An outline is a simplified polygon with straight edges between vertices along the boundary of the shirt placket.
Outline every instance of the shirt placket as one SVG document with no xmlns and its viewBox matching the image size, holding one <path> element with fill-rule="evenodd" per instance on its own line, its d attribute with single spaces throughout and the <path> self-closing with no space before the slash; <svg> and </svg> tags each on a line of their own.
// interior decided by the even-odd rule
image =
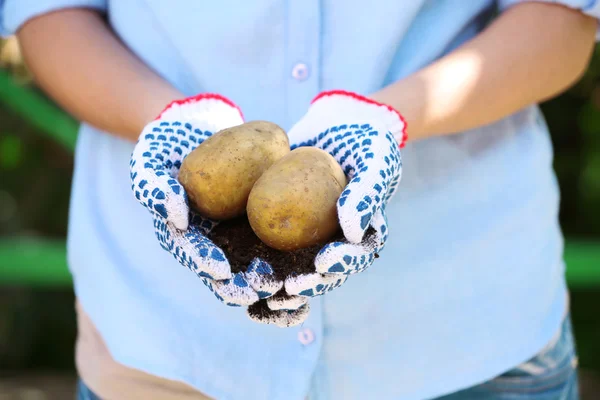
<svg viewBox="0 0 600 400">
<path fill-rule="evenodd" d="M 306 111 L 312 99 L 320 90 L 320 65 L 321 31 L 321 17 L 320 0 L 309 0 L 305 1 L 288 1 L 286 17 L 287 21 L 286 28 L 286 59 L 285 63 L 286 85 L 286 124 L 290 127 L 301 118 Z"/>
<path fill-rule="evenodd" d="M 287 2 L 286 14 L 285 63 L 285 100 L 286 124 L 289 128 L 298 121 L 307 111 L 311 101 L 320 90 L 321 11 L 320 0 L 312 0 L 302 1 L 292 0 Z M 288 366 L 300 377 L 304 376 L 309 380 L 316 363 L 322 343 L 322 317 L 321 302 L 319 298 L 313 298 L 310 302 L 311 311 L 306 321 L 298 327 L 290 328 L 296 331 L 293 347 L 297 351 L 294 356 L 294 363 Z M 280 388 L 285 394 L 286 388 Z M 305 385 L 300 378 L 298 381 Z"/>
</svg>

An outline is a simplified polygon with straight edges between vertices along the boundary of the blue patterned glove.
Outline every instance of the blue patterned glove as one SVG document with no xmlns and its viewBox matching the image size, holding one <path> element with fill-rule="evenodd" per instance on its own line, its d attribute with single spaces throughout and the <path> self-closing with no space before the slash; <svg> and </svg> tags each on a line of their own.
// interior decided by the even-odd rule
<svg viewBox="0 0 600 400">
<path fill-rule="evenodd" d="M 171 253 L 177 261 L 197 274 L 219 300 L 230 306 L 246 306 L 273 295 L 283 287 L 283 282 L 274 280 L 272 267 L 258 259 L 253 260 L 247 271 L 233 274 L 225 254 L 206 237 L 216 223 L 189 210 L 186 192 L 177 179 L 182 160 L 196 147 L 215 132 L 243 123 L 242 113 L 230 100 L 218 95 L 204 94 L 171 103 L 157 119 L 146 126 L 141 134 L 133 152 L 130 164 L 132 189 L 136 198 L 152 215 L 157 238 L 162 248 Z M 287 314 L 278 316 L 274 311 L 269 317 L 282 324 L 290 318 Z M 291 311 L 300 314 L 303 310 Z"/>
<path fill-rule="evenodd" d="M 291 276 L 285 282 L 285 291 L 291 296 L 288 300 L 289 304 L 274 304 L 275 306 L 292 308 L 292 302 L 300 302 L 297 298 L 317 296 L 341 286 L 349 276 L 365 270 L 372 264 L 384 247 L 388 234 L 385 212 L 385 205 L 394 195 L 401 178 L 402 167 L 400 150 L 406 139 L 406 123 L 400 114 L 389 106 L 383 105 L 351 92 L 341 91 L 322 92 L 312 103 L 307 113 L 288 133 L 292 147 L 313 146 L 323 149 L 333 156 L 343 168 L 349 182 L 337 202 L 338 217 L 345 239 L 325 245 L 315 258 L 315 273 Z"/>
</svg>

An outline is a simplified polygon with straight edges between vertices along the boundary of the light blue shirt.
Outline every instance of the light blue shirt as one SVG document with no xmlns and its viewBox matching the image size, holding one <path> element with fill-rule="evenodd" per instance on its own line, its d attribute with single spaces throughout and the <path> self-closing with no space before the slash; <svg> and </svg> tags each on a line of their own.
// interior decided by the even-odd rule
<svg viewBox="0 0 600 400">
<path fill-rule="evenodd" d="M 387 207 L 390 236 L 381 258 L 367 271 L 326 296 L 311 300 L 311 315 L 303 326 L 285 329 L 251 323 L 240 309 L 226 307 L 189 271 L 158 246 L 149 213 L 135 201 L 130 188 L 128 165 L 133 144 L 83 124 L 77 144 L 67 251 L 77 294 L 117 361 L 149 373 L 185 382 L 216 399 L 310 399 L 421 399 L 434 397 L 482 382 L 527 359 L 543 347 L 559 329 L 567 304 L 562 254 L 563 240 L 558 221 L 559 192 L 552 168 L 552 151 L 547 128 L 538 107 L 530 107 L 491 125 L 459 134 L 407 144 L 403 152 L 404 172 L 398 194 Z M 501 9 L 520 1 L 464 0 L 287 1 L 275 0 L 238 1 L 86 0 L 0 0 L 0 26 L 4 34 L 14 32 L 24 21 L 37 14 L 67 6 L 90 6 L 107 11 L 113 31 L 142 59 L 184 93 L 217 92 L 237 102 L 248 120 L 267 119 L 289 129 L 306 111 L 309 101 L 321 90 L 339 88 L 367 94 L 404 77 L 445 54 L 481 30 L 499 5 Z M 587 0 L 556 0 L 599 17 L 600 2 Z"/>
</svg>

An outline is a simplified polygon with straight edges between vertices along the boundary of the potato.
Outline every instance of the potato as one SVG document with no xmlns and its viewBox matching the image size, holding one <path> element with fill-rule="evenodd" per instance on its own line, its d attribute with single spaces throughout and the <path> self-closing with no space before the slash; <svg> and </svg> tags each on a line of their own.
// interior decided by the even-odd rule
<svg viewBox="0 0 600 400">
<path fill-rule="evenodd" d="M 299 147 L 272 165 L 256 182 L 248 198 L 247 211 L 248 220 L 255 234 L 267 245 L 278 250 L 291 251 L 326 242 L 339 230 L 337 214 L 337 201 L 347 182 L 341 167 L 331 155 L 321 149 L 310 147 Z"/>
<path fill-rule="evenodd" d="M 187 192 L 191 207 L 203 216 L 217 220 L 227 220 L 244 214 L 249 193 L 257 179 L 276 161 L 290 152 L 290 145 L 285 131 L 274 123 L 263 121 L 253 121 L 219 131 L 202 143 L 185 158 L 180 169 L 178 179 Z"/>
</svg>

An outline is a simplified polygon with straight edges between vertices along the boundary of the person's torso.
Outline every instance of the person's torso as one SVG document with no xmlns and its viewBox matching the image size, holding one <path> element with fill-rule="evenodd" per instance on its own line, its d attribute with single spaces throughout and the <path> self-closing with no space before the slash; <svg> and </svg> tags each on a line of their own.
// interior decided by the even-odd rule
<svg viewBox="0 0 600 400">
<path fill-rule="evenodd" d="M 128 166 L 133 144 L 84 125 L 78 142 L 69 234 L 69 259 L 78 297 L 94 321 L 115 358 L 125 364 L 170 379 L 181 380 L 212 397 L 223 399 L 301 399 L 310 384 L 316 398 L 420 398 L 439 395 L 487 379 L 538 351 L 559 326 L 564 306 L 562 239 L 557 219 L 558 192 L 552 171 L 552 153 L 547 130 L 538 107 L 531 107 L 492 125 L 456 135 L 409 143 L 403 151 L 403 175 L 398 194 L 387 207 L 390 235 L 384 251 L 372 267 L 329 295 L 311 300 L 311 316 L 301 327 L 281 329 L 249 322 L 243 310 L 227 307 L 217 301 L 198 279 L 158 245 L 148 212 L 136 202 L 130 188 Z M 118 35 L 138 56 L 187 95 L 213 91 L 229 97 L 241 107 L 247 120 L 268 119 L 287 129 L 304 114 L 310 100 L 321 90 L 340 88 L 368 94 L 419 69 L 476 34 L 488 22 L 495 6 L 492 0 L 373 1 L 298 1 L 209 2 L 131 0 L 110 2 L 109 21 Z"/>
</svg>

